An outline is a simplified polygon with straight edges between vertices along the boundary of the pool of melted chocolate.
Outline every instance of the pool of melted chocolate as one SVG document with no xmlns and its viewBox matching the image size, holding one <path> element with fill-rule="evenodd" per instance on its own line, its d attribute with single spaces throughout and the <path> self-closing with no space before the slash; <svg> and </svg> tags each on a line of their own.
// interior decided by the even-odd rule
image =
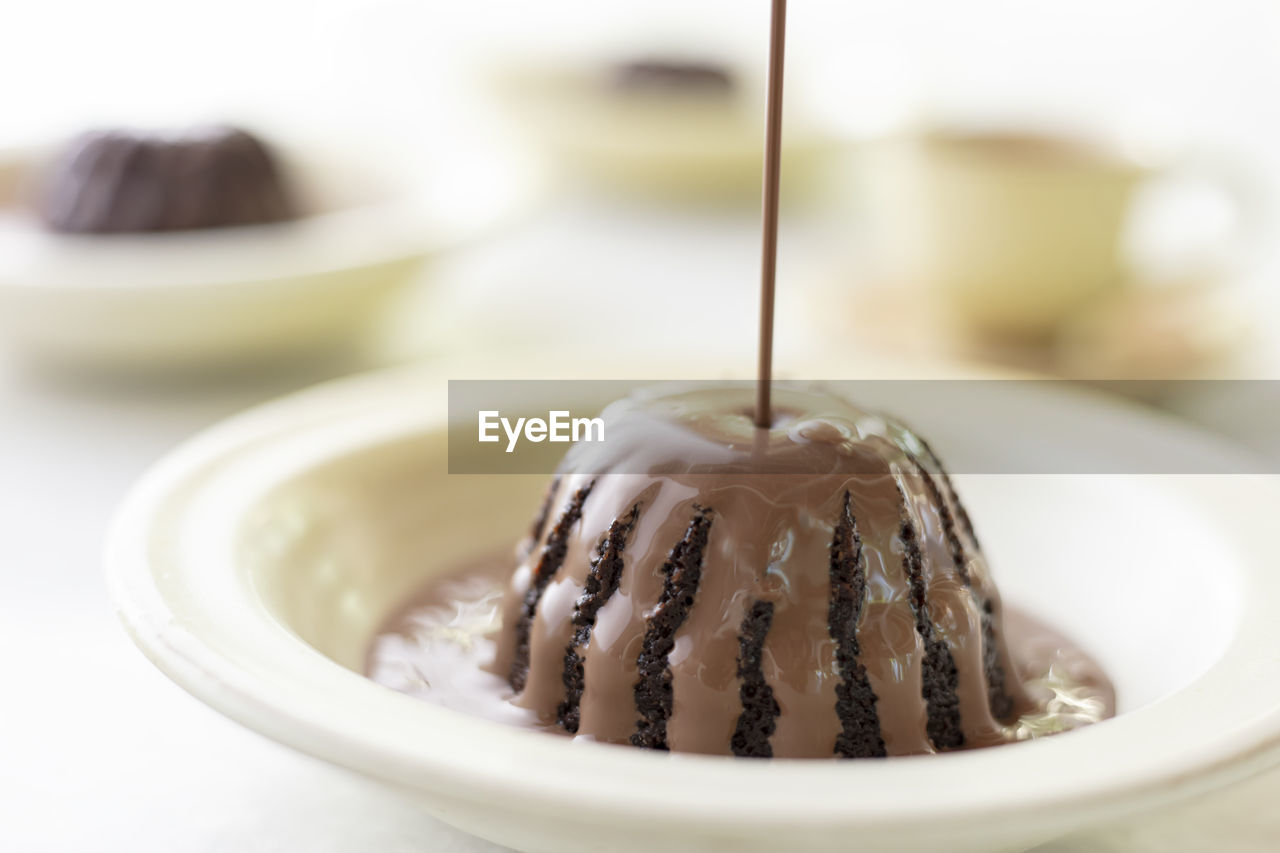
<svg viewBox="0 0 1280 853">
<path fill-rule="evenodd" d="M 505 583 L 512 570 L 510 550 L 483 557 L 434 579 L 391 618 L 372 643 L 366 661 L 365 675 L 382 685 L 434 704 L 505 724 L 566 734 L 553 717 L 543 719 L 533 710 L 513 703 L 514 693 L 506 677 L 492 670 Z M 1115 712 L 1115 689 L 1098 663 L 1059 631 L 1012 605 L 1004 609 L 1005 631 L 1014 664 L 1033 703 L 1003 730 L 1003 742 L 1014 742 L 1064 732 L 1111 717 Z M 593 739 L 579 734 L 576 739 Z"/>
</svg>

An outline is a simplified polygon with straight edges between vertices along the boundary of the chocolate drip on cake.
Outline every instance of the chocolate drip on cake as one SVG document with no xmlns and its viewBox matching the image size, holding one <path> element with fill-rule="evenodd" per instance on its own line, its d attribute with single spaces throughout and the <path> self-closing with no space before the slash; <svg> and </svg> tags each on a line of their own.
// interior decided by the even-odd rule
<svg viewBox="0 0 1280 853">
<path fill-rule="evenodd" d="M 840 517 L 830 547 L 830 573 L 831 591 L 828 613 L 828 632 L 837 645 L 836 660 L 840 683 L 836 689 L 837 696 L 836 711 L 842 726 L 833 750 L 836 755 L 847 758 L 880 757 L 886 754 L 876 707 L 876 697 L 869 683 L 865 667 L 858 661 L 860 652 L 856 632 L 866 594 L 866 575 L 862 560 L 862 543 L 852 511 L 850 493 L 846 492 Z"/>
<path fill-rule="evenodd" d="M 707 544 L 712 518 L 709 510 L 699 506 L 682 539 L 675 545 L 662 569 L 664 579 L 660 598 L 647 623 L 641 650 L 637 660 L 638 679 L 634 687 L 635 706 L 639 716 L 637 727 L 630 740 L 634 746 L 663 750 L 667 749 L 667 722 L 672 712 L 673 696 L 669 656 L 674 647 L 676 634 L 693 606 L 701 574 L 703 555 Z"/>
<path fill-rule="evenodd" d="M 575 491 L 566 508 L 548 535 L 534 570 L 531 584 L 524 596 L 521 609 L 514 628 L 514 654 L 508 678 L 511 687 L 518 692 L 524 688 L 528 673 L 530 649 L 530 630 L 540 599 L 548 584 L 564 562 L 571 530 L 581 517 L 583 506 L 594 485 L 594 481 Z"/>
<path fill-rule="evenodd" d="M 958 576 L 966 587 L 972 586 L 963 545 L 956 534 L 955 520 L 943 495 L 934 477 L 921 465 L 917 462 L 917 473 L 921 477 L 942 521 L 943 533 Z"/>
<path fill-rule="evenodd" d="M 1006 675 L 1000 661 L 997 631 L 995 627 L 995 614 L 992 602 L 987 600 L 981 602 L 981 625 L 983 640 L 983 662 L 988 685 L 988 699 L 992 714 L 998 721 L 1010 723 L 1016 715 L 1016 706 L 1014 700 L 1006 690 Z"/>
<path fill-rule="evenodd" d="M 939 458 L 927 441 L 916 435 L 916 439 L 924 450 L 933 467 L 938 471 L 947 499 L 956 509 L 955 513 L 964 531 L 976 548 L 981 548 L 970 517 L 965 507 L 958 497 L 949 474 Z"/>
<path fill-rule="evenodd" d="M 776 727 L 775 720 L 780 713 L 780 708 L 763 674 L 762 665 L 763 646 L 773 617 L 774 606 L 772 602 L 755 600 L 743 621 L 739 639 L 740 647 L 736 674 L 741 681 L 739 695 L 742 705 L 742 712 L 737 721 L 731 741 L 732 753 L 737 756 L 770 758 L 773 754 L 769 739 Z"/>
<path fill-rule="evenodd" d="M 963 747 L 965 740 L 961 725 L 957 692 L 959 676 L 953 657 L 944 640 L 938 637 L 930 616 L 925 584 L 923 560 L 914 525 L 908 513 L 906 496 L 899 485 L 901 524 L 899 533 L 903 548 L 903 564 L 909 580 L 911 608 L 914 614 L 916 630 L 924 643 L 923 692 L 927 710 L 927 734 L 937 749 L 954 749 Z"/>
<path fill-rule="evenodd" d="M 618 589 L 622 573 L 624 549 L 639 517 L 640 509 L 638 503 L 622 518 L 613 521 L 592 562 L 584 585 L 584 589 L 575 606 L 572 618 L 573 637 L 565 652 L 563 679 L 566 697 L 557 710 L 557 722 L 568 732 L 577 733 L 580 721 L 580 705 L 585 686 L 583 658 L 599 611 Z"/>
<path fill-rule="evenodd" d="M 939 488 L 937 481 L 923 466 L 918 465 L 918 470 L 942 520 L 944 534 L 958 575 L 966 587 L 970 589 L 980 607 L 984 672 L 987 684 L 988 700 L 993 717 L 1003 722 L 1009 722 L 1014 715 L 1015 702 L 1005 689 L 1006 677 L 999 659 L 993 604 L 974 588 L 968 570 L 968 557 L 956 529 L 955 519 L 949 507 L 953 505 L 957 507 L 957 514 L 963 513 L 963 506 L 958 502 L 949 480 L 933 452 L 926 445 L 926 451 L 940 472 L 946 492 Z"/>
</svg>

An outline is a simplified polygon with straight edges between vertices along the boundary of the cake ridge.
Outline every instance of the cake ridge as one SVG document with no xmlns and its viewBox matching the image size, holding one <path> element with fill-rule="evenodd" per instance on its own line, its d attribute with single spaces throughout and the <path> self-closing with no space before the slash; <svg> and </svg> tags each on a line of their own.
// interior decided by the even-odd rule
<svg viewBox="0 0 1280 853">
<path fill-rule="evenodd" d="M 614 518 L 606 535 L 598 545 L 596 555 L 591 563 L 582 593 L 575 604 L 572 620 L 573 634 L 565 651 L 563 681 L 565 689 L 565 698 L 557 708 L 557 721 L 568 732 L 577 733 L 580 721 L 580 701 L 585 688 L 584 652 L 590 640 L 598 612 L 618 590 L 624 563 L 623 555 L 628 541 L 640 516 L 640 506 L 637 502 L 623 518 Z"/>
<path fill-rule="evenodd" d="M 956 532 L 956 524 L 947 502 L 932 474 L 916 460 L 916 472 L 921 478 L 940 516 L 944 536 L 958 576 L 966 587 L 972 588 L 972 580 L 969 574 L 965 550 Z"/>
<path fill-rule="evenodd" d="M 939 457 L 928 442 L 916 434 L 915 439 L 919 442 L 925 454 L 933 466 L 938 472 L 946 497 L 956 508 L 955 514 L 968 537 L 977 549 L 981 549 L 972 521 L 964 504 L 960 501 L 949 473 Z"/>
<path fill-rule="evenodd" d="M 914 523 L 910 516 L 906 495 L 899 482 L 897 486 L 900 503 L 900 525 L 899 534 L 903 547 L 903 564 L 907 574 L 910 588 L 910 604 L 915 620 L 916 630 L 924 644 L 925 655 L 923 669 L 922 689 L 927 711 L 927 735 L 937 749 L 956 749 L 962 747 L 965 741 L 960 719 L 958 691 L 959 675 L 952 655 L 944 640 L 939 639 L 931 618 L 924 575 L 924 559 L 918 541 Z"/>
<path fill-rule="evenodd" d="M 956 530 L 955 518 L 949 506 L 952 502 L 962 508 L 948 484 L 946 494 L 940 489 L 935 479 L 923 466 L 917 463 L 918 471 L 940 515 L 944 534 L 958 575 L 969 590 L 979 608 L 984 676 L 986 681 L 988 705 L 994 718 L 1006 723 L 1014 711 L 1014 699 L 1005 692 L 1006 676 L 998 654 L 994 607 L 991 601 L 974 587 L 968 568 L 967 552 Z M 945 477 L 937 457 L 928 449 L 929 455 Z"/>
<path fill-rule="evenodd" d="M 711 510 L 695 504 L 695 512 L 683 537 L 673 547 L 662 567 L 664 578 L 660 599 L 648 619 L 640 653 L 637 658 L 638 679 L 633 690 L 635 705 L 639 718 L 630 740 L 634 746 L 663 750 L 667 750 L 667 724 L 673 709 L 672 677 L 668 658 L 674 647 L 674 637 L 693 606 L 701 575 L 702 562 L 713 518 Z"/>
<path fill-rule="evenodd" d="M 995 614 L 992 602 L 984 599 L 980 603 L 980 625 L 982 636 L 984 668 L 988 683 L 988 701 L 993 717 L 999 721 L 1007 723 L 1016 715 L 1016 702 L 1006 689 L 1006 674 L 999 658 L 998 637 L 995 626 Z"/>
<path fill-rule="evenodd" d="M 740 680 L 739 697 L 742 707 L 731 740 L 731 749 L 735 756 L 770 758 L 774 754 L 769 740 L 776 728 L 775 719 L 782 711 L 763 672 L 763 647 L 773 618 L 774 606 L 772 601 L 755 600 L 743 620 L 739 635 L 740 650 L 737 665 L 737 676 Z"/>
<path fill-rule="evenodd" d="M 594 480 L 575 491 L 565 509 L 547 535 L 529 587 L 524 596 L 518 618 L 513 629 L 515 640 L 513 658 L 508 677 L 509 684 L 518 693 L 524 688 L 528 674 L 530 655 L 530 642 L 531 626 L 542 594 L 563 563 L 567 552 L 570 532 L 581 516 L 583 506 L 595 484 Z"/>
<path fill-rule="evenodd" d="M 869 682 L 865 668 L 859 660 L 860 650 L 856 634 L 866 595 L 866 569 L 863 563 L 862 542 L 852 510 L 852 494 L 846 490 L 840 516 L 834 530 L 830 547 L 830 594 L 828 604 L 828 632 L 836 645 L 836 664 L 840 682 L 836 688 L 837 698 L 836 709 L 841 725 L 833 750 L 834 754 L 848 758 L 885 756 L 885 746 L 876 706 L 877 698 Z"/>
</svg>

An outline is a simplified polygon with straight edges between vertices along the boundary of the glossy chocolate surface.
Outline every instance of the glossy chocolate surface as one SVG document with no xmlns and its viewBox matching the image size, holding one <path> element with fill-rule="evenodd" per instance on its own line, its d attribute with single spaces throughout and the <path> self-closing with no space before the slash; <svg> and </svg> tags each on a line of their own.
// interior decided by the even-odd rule
<svg viewBox="0 0 1280 853">
<path fill-rule="evenodd" d="M 519 723 L 570 732 L 580 738 L 689 752 L 790 757 L 902 755 L 995 745 L 1100 719 L 1113 713 L 1114 696 L 1102 672 L 1061 638 L 1037 644 L 1033 661 L 1014 654 L 1002 604 L 966 513 L 933 452 L 907 428 L 841 400 L 809 392 L 777 388 L 772 429 L 753 427 L 750 393 L 739 389 L 701 390 L 620 401 L 606 410 L 607 443 L 577 445 L 568 454 L 537 523 L 493 612 L 501 626 L 487 664 Z M 372 655 L 372 672 L 382 681 L 388 659 L 411 660 L 413 647 L 385 638 Z M 1024 635 L 1055 636 L 1044 627 L 1020 623 Z M 388 637 L 411 633 L 412 615 Z"/>
</svg>

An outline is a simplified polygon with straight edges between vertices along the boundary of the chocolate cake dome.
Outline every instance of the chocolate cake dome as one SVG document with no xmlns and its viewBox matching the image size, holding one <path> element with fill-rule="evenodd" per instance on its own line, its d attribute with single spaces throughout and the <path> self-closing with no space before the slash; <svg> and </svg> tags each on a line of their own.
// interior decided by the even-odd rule
<svg viewBox="0 0 1280 853">
<path fill-rule="evenodd" d="M 574 445 L 553 481 L 505 593 L 495 667 L 509 682 L 515 702 L 577 737 L 661 750 L 767 757 L 868 757 L 925 753 L 998 744 L 1012 739 L 1010 725 L 1028 704 L 1003 638 L 1001 603 L 972 525 L 938 459 L 925 442 L 897 422 L 818 392 L 777 389 L 771 430 L 754 428 L 750 390 L 729 387 L 636 395 L 605 409 L 606 441 Z"/>
<path fill-rule="evenodd" d="M 45 178 L 40 201 L 42 218 L 51 230 L 66 233 L 133 233 L 189 230 L 279 222 L 298 216 L 276 159 L 264 143 L 244 130 L 223 126 L 207 126 L 178 132 L 139 133 L 116 130 L 87 132 L 70 142 L 55 160 Z"/>
</svg>

